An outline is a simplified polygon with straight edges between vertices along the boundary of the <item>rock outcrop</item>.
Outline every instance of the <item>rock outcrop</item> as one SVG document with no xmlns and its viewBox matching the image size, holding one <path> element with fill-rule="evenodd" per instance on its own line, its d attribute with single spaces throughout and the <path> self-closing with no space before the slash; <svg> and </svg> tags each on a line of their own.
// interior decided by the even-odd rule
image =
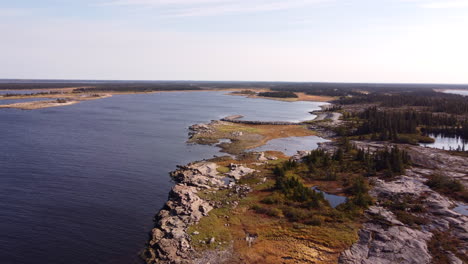
<svg viewBox="0 0 468 264">
<path fill-rule="evenodd" d="M 363 264 L 418 263 L 432 263 L 432 257 L 428 247 L 428 242 L 432 239 L 435 232 L 444 232 L 462 241 L 463 247 L 459 248 L 459 252 L 447 252 L 455 264 L 462 261 L 454 253 L 465 254 L 468 247 L 468 217 L 451 210 L 456 203 L 432 190 L 423 183 L 427 180 L 423 177 L 433 172 L 427 169 L 411 168 L 404 175 L 388 182 L 378 179 L 374 179 L 375 184 L 370 193 L 376 200 L 378 206 L 372 206 L 366 211 L 366 215 L 369 220 L 365 223 L 359 233 L 359 241 L 341 255 L 338 263 Z M 385 208 L 385 204 L 396 203 L 404 199 L 409 200 L 422 206 L 417 212 L 409 207 L 403 209 L 405 213 L 423 219 L 423 223 L 416 227 L 402 223 L 389 208 Z"/>
<path fill-rule="evenodd" d="M 152 231 L 150 240 L 142 256 L 147 263 L 187 264 L 190 263 L 207 263 L 202 260 L 212 258 L 208 255 L 213 253 L 207 252 L 203 255 L 193 249 L 190 242 L 190 235 L 186 232 L 190 226 L 197 223 L 213 209 L 218 205 L 202 199 L 198 194 L 201 191 L 207 190 L 214 191 L 226 188 L 233 188 L 233 192 L 241 196 L 250 191 L 250 189 L 231 183 L 229 185 L 222 179 L 226 177 L 218 173 L 216 164 L 211 162 L 201 162 L 178 167 L 178 169 L 170 174 L 177 183 L 171 190 L 168 201 L 155 217 L 155 227 Z M 232 174 L 241 177 L 254 171 L 244 166 L 233 166 Z M 231 253 L 226 251 L 225 256 Z"/>
<path fill-rule="evenodd" d="M 254 172 L 255 172 L 255 170 L 241 165 L 235 164 L 230 164 L 230 172 L 226 173 L 226 176 L 233 178 L 237 181 L 241 179 L 243 177 Z"/>
<path fill-rule="evenodd" d="M 414 263 L 430 263 L 432 258 L 427 248 L 427 243 L 433 235 L 429 232 L 416 230 L 407 227 L 395 218 L 393 214 L 381 207 L 370 207 L 367 214 L 384 218 L 389 224 L 376 223 L 372 222 L 365 223 L 359 233 L 359 241 L 348 250 L 343 253 L 340 257 L 339 263 L 368 264 Z"/>
</svg>

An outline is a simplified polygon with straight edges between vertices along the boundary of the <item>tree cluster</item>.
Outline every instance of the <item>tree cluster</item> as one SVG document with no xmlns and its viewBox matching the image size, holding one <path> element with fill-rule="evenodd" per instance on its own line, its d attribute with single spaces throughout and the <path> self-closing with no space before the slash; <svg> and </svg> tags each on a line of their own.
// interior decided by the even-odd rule
<svg viewBox="0 0 468 264">
<path fill-rule="evenodd" d="M 294 92 L 288 91 L 277 91 L 273 92 L 262 92 L 258 93 L 258 96 L 266 97 L 283 98 L 298 98 L 298 97 Z"/>
<path fill-rule="evenodd" d="M 414 107 L 422 107 L 431 112 L 443 112 L 451 114 L 457 114 L 459 115 L 468 114 L 468 98 L 460 95 L 436 92 L 432 90 L 423 89 L 425 90 L 408 91 L 390 92 L 386 91 L 367 94 L 361 94 L 351 97 L 344 97 L 339 100 L 339 103 L 344 105 L 351 104 L 355 104 L 376 103 L 384 107 L 390 107 L 397 108 L 405 106 Z"/>
<path fill-rule="evenodd" d="M 428 112 L 420 112 L 412 110 L 402 111 L 380 111 L 375 107 L 371 107 L 356 115 L 363 121 L 354 134 L 358 135 L 371 134 L 378 134 L 380 140 L 396 140 L 399 138 L 399 134 L 415 134 L 419 133 L 419 129 L 426 134 L 434 133 L 441 134 L 445 136 L 457 136 L 468 140 L 468 121 L 460 121 L 460 119 L 453 115 L 443 114 L 436 114 Z"/>
</svg>

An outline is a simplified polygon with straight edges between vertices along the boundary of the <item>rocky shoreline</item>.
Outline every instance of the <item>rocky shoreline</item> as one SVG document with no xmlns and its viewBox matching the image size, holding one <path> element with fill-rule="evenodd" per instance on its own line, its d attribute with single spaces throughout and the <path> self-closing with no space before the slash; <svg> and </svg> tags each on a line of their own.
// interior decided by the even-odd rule
<svg viewBox="0 0 468 264">
<path fill-rule="evenodd" d="M 402 175 L 389 179 L 370 178 L 373 187 L 370 192 L 376 203 L 365 211 L 365 219 L 359 233 L 358 241 L 340 255 L 338 263 L 349 264 L 434 263 L 434 245 L 440 236 L 458 240 L 461 246 L 444 252 L 449 259 L 449 263 L 458 264 L 465 263 L 468 249 L 468 217 L 453 210 L 457 202 L 433 190 L 426 185 L 427 178 L 435 173 L 442 173 L 449 178 L 459 180 L 464 186 L 468 186 L 468 158 L 450 155 L 446 151 L 408 145 L 397 145 L 407 150 L 413 162 L 412 166 Z M 230 164 L 228 172 L 220 172 L 217 163 L 202 161 L 180 167 L 170 174 L 177 184 L 172 188 L 167 202 L 155 218 L 155 227 L 151 233 L 151 238 L 142 256 L 147 264 L 160 263 L 228 263 L 237 257 L 231 241 L 216 250 L 196 250 L 192 245 L 193 235 L 197 235 L 197 231 L 189 232 L 189 228 L 195 225 L 212 210 L 216 208 L 236 208 L 238 201 L 247 195 L 251 190 L 248 185 L 238 185 L 239 179 L 256 171 L 239 164 Z M 206 192 L 215 193 L 223 190 L 229 190 L 229 195 L 234 197 L 233 203 L 223 204 L 205 198 L 201 194 Z M 310 128 L 322 130 L 322 135 L 329 136 L 334 135 L 329 129 L 340 122 L 334 113 L 323 112 L 331 121 L 324 125 L 309 124 Z M 387 147 L 387 143 L 366 141 L 352 141 L 356 147 L 373 151 Z M 201 124 L 190 127 L 192 136 L 198 133 L 212 133 L 210 126 Z M 197 242 L 208 245 L 224 244 L 216 236 Z M 321 144 L 320 148 L 331 152 L 335 149 L 334 142 Z M 246 234 L 246 242 L 250 246 L 257 237 Z M 241 116 L 233 116 L 222 119 L 226 122 L 234 122 Z M 293 159 L 299 161 L 307 152 L 299 152 Z M 269 159 L 261 153 L 257 159 L 262 162 Z"/>
<path fill-rule="evenodd" d="M 209 259 L 214 263 L 218 263 L 220 258 L 227 254 L 234 253 L 230 251 L 212 253 L 208 251 L 203 253 L 195 251 L 191 245 L 191 237 L 187 231 L 190 226 L 197 223 L 213 209 L 222 205 L 202 199 L 198 194 L 201 191 L 211 190 L 209 192 L 214 192 L 224 189 L 229 189 L 240 198 L 250 191 L 249 187 L 236 184 L 235 180 L 255 171 L 238 164 L 232 164 L 230 171 L 228 173 L 222 174 L 217 171 L 218 166 L 212 162 L 198 162 L 183 166 L 179 166 L 179 169 L 170 174 L 176 183 L 170 192 L 168 201 L 160 211 L 155 218 L 155 227 L 151 233 L 151 239 L 142 256 L 146 263 L 178 263 L 182 264 L 189 263 L 209 263 L 205 260 Z M 209 244 L 218 243 L 214 236 L 207 241 L 203 241 Z M 232 178 L 232 181 L 226 181 L 226 177 Z M 237 206 L 234 202 L 231 206 Z"/>
</svg>

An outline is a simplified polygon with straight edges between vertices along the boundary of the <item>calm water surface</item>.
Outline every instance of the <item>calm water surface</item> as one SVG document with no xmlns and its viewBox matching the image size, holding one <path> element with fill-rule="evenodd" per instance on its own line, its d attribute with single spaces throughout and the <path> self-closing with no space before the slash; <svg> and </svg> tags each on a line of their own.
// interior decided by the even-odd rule
<svg viewBox="0 0 468 264">
<path fill-rule="evenodd" d="M 447 93 L 456 94 L 467 96 L 468 96 L 468 90 L 446 90 L 443 92 Z"/>
<path fill-rule="evenodd" d="M 320 190 L 315 186 L 311 188 L 318 192 L 323 193 L 324 197 L 329 203 L 331 207 L 335 208 L 339 205 L 347 202 L 347 197 L 343 196 L 335 195 L 324 192 Z"/>
<path fill-rule="evenodd" d="M 212 146 L 187 145 L 187 127 L 195 123 L 204 122 L 230 115 L 240 114 L 251 120 L 300 121 L 314 118 L 307 112 L 318 109 L 319 103 L 304 102 L 292 103 L 260 99 L 246 99 L 241 97 L 225 95 L 221 92 L 175 92 L 154 94 L 117 96 L 64 107 L 25 111 L 13 109 L 0 109 L 0 139 L 2 149 L 0 156 L 0 263 L 11 264 L 69 263 L 73 264 L 106 263 L 122 264 L 139 263 L 137 253 L 143 247 L 152 226 L 152 218 L 165 202 L 172 183 L 168 175 L 177 165 L 218 155 L 218 149 Z"/>
<path fill-rule="evenodd" d="M 53 99 L 47 98 L 29 98 L 27 99 L 4 99 L 0 100 L 0 105 L 3 105 L 17 103 L 29 102 L 36 101 L 49 101 Z"/>
<path fill-rule="evenodd" d="M 463 149 L 463 145 L 467 151 L 468 149 L 468 143 L 467 141 L 463 141 L 460 137 L 445 137 L 441 135 L 436 136 L 434 135 L 428 135 L 436 140 L 435 141 L 434 143 L 426 144 L 428 143 L 422 143 L 419 145 L 423 146 L 433 148 L 449 150 L 457 150 L 458 148 Z"/>
</svg>

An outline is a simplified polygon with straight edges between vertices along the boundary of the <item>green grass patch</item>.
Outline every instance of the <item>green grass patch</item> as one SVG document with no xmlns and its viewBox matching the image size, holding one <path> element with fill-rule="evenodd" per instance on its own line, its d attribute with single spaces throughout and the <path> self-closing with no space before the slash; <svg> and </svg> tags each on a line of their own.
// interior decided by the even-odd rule
<svg viewBox="0 0 468 264">
<path fill-rule="evenodd" d="M 218 166 L 217 171 L 222 174 L 224 174 L 230 172 L 230 169 L 228 167 L 224 166 Z"/>
</svg>

